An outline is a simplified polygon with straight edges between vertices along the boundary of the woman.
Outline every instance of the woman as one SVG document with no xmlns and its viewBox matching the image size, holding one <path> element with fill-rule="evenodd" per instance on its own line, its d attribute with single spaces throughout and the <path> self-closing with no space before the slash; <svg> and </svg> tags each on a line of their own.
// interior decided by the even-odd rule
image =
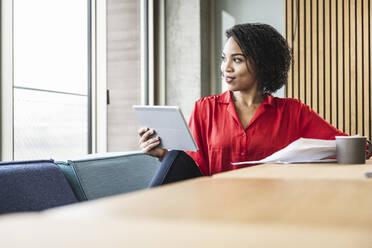
<svg viewBox="0 0 372 248">
<path fill-rule="evenodd" d="M 271 26 L 263 24 L 239 24 L 226 31 L 227 41 L 222 52 L 221 63 L 221 74 L 228 87 L 228 91 L 218 95 L 202 98 L 196 102 L 189 124 L 192 133 L 199 148 L 199 152 L 173 152 L 169 155 L 167 150 L 155 147 L 160 143 L 160 137 L 148 138 L 154 131 L 143 127 L 139 131 L 141 149 L 147 154 L 157 157 L 163 162 L 162 171 L 158 173 L 158 180 L 152 185 L 158 185 L 184 175 L 184 179 L 201 175 L 209 175 L 238 168 L 230 163 L 236 162 L 260 160 L 285 147 L 299 138 L 333 139 L 337 136 L 345 134 L 333 127 L 307 106 L 295 99 L 273 97 L 271 94 L 286 84 L 289 67 L 291 63 L 291 52 L 285 39 Z M 190 175 L 186 175 L 189 169 L 192 168 Z M 199 169 L 196 173 L 195 167 Z"/>
</svg>

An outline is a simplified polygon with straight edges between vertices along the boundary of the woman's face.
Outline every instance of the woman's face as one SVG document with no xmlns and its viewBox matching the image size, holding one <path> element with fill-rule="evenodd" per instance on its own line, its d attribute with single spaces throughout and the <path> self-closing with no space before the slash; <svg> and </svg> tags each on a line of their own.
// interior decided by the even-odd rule
<svg viewBox="0 0 372 248">
<path fill-rule="evenodd" d="M 227 41 L 224 47 L 222 54 L 221 61 L 222 59 L 221 66 L 222 78 L 227 84 L 229 90 L 234 91 L 244 91 L 257 90 L 258 82 L 257 82 L 255 73 L 252 68 L 248 60 L 244 55 L 239 46 L 232 36 Z"/>
</svg>

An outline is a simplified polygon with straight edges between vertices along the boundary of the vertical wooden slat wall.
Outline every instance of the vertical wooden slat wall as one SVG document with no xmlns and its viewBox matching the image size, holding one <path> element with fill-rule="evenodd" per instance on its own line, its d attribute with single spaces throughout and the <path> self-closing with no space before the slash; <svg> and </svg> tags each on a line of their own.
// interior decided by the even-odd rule
<svg viewBox="0 0 372 248">
<path fill-rule="evenodd" d="M 293 52 L 294 63 L 290 68 L 286 90 L 287 97 L 299 99 L 306 104 L 310 106 L 331 124 L 342 131 L 352 135 L 358 134 L 367 136 L 371 141 L 372 129 L 371 125 L 372 117 L 372 94 L 371 77 L 372 63 L 371 59 L 372 45 L 372 20 L 370 16 L 372 11 L 371 0 L 286 0 L 286 38 Z"/>
</svg>

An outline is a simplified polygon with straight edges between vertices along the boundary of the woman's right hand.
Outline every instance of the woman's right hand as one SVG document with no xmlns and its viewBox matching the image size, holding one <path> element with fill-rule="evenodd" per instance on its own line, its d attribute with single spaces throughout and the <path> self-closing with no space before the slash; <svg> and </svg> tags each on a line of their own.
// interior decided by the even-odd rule
<svg viewBox="0 0 372 248">
<path fill-rule="evenodd" d="M 139 142 L 141 150 L 146 154 L 152 156 L 156 157 L 161 161 L 162 161 L 168 151 L 169 150 L 165 149 L 157 147 L 160 143 L 160 138 L 159 136 L 149 137 L 155 133 L 155 130 L 147 128 L 148 127 L 143 127 L 138 130 L 138 134 L 140 137 Z"/>
</svg>

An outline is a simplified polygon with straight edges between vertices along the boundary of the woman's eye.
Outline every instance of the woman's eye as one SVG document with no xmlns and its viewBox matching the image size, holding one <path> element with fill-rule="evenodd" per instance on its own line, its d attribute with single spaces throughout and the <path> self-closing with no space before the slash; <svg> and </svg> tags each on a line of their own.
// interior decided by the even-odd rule
<svg viewBox="0 0 372 248">
<path fill-rule="evenodd" d="M 222 55 L 220 59 L 222 60 L 220 61 L 222 61 L 226 60 L 225 59 L 224 55 L 223 57 Z"/>
<path fill-rule="evenodd" d="M 233 61 L 237 63 L 239 63 L 243 61 L 239 58 L 234 58 Z"/>
</svg>

